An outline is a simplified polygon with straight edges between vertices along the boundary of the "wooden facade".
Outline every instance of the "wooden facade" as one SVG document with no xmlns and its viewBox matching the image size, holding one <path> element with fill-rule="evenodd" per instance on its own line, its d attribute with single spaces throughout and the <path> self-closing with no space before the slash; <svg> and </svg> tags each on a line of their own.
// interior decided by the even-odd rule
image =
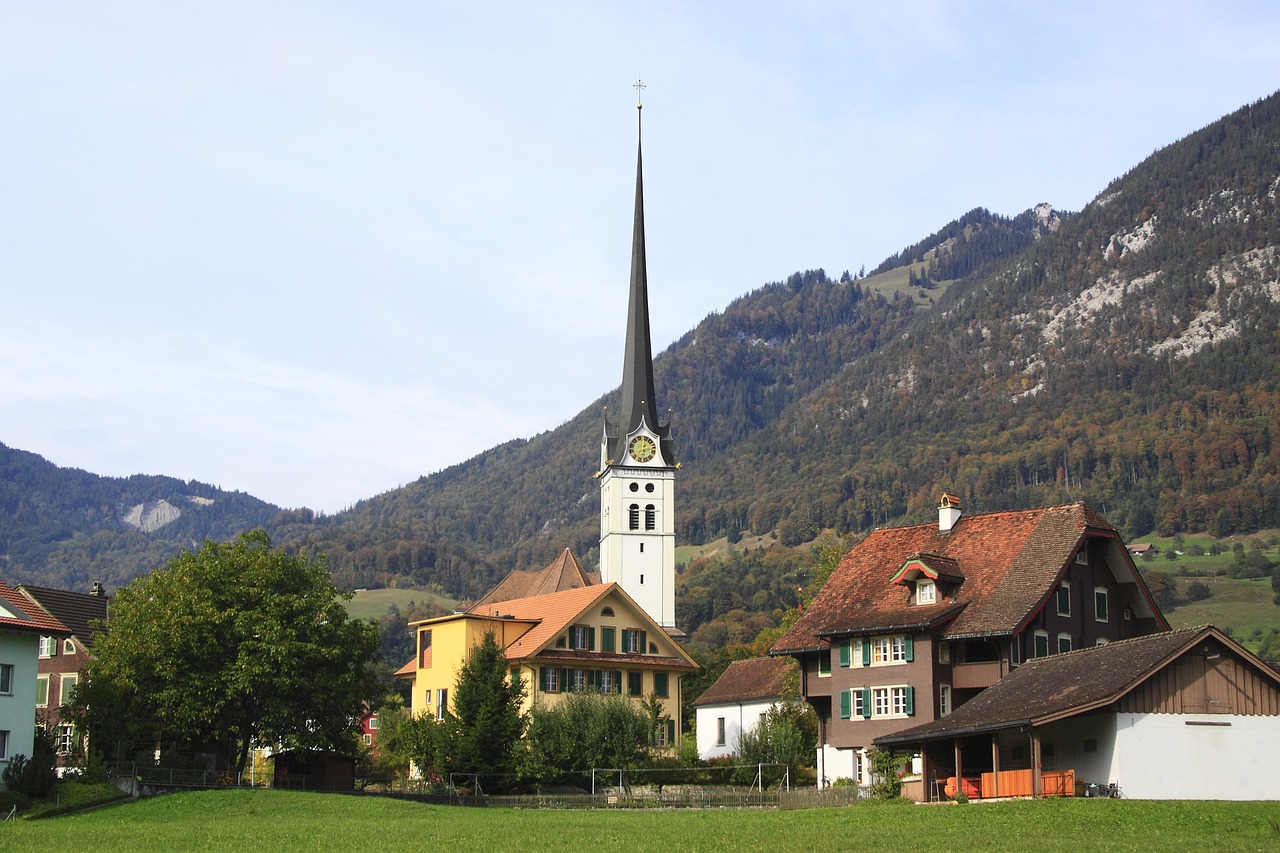
<svg viewBox="0 0 1280 853">
<path fill-rule="evenodd" d="M 1116 711 L 1129 713 L 1280 715 L 1280 689 L 1274 681 L 1217 640 L 1209 636 L 1194 650 L 1180 657 L 1145 680 L 1117 702 Z"/>
</svg>

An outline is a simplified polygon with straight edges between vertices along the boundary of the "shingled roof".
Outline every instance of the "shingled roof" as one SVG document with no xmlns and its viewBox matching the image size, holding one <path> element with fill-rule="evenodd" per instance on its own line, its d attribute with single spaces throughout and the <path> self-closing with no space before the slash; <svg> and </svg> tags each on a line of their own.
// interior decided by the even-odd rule
<svg viewBox="0 0 1280 853">
<path fill-rule="evenodd" d="M 1201 626 L 1149 635 L 1030 660 L 964 704 L 946 717 L 875 740 L 879 744 L 900 744 L 979 733 L 1024 724 L 1039 725 L 1111 704 L 1176 658 L 1209 637 L 1239 651 L 1243 651 L 1213 626 Z M 1280 675 L 1259 663 L 1258 669 L 1280 684 Z"/>
<path fill-rule="evenodd" d="M 107 620 L 109 599 L 105 594 L 83 593 L 23 584 L 16 589 L 40 608 L 66 626 L 85 649 L 92 649 L 95 631 L 92 623 Z"/>
<path fill-rule="evenodd" d="M 716 682 L 692 704 L 696 707 L 720 704 L 731 704 L 779 699 L 784 695 L 787 677 L 798 670 L 798 665 L 793 658 L 754 658 L 731 662 Z"/>
<path fill-rule="evenodd" d="M 513 570 L 470 609 L 474 611 L 496 603 L 542 595 L 599 584 L 598 574 L 585 571 L 571 550 L 567 548 L 551 563 L 541 570 Z"/>
<path fill-rule="evenodd" d="M 847 553 L 805 613 L 771 649 L 773 655 L 825 649 L 828 637 L 843 634 L 909 630 L 945 624 L 943 637 L 990 636 L 1012 634 L 1047 598 L 1059 576 L 1084 541 L 1086 533 L 1119 538 L 1112 524 L 1083 502 L 1062 506 L 964 516 L 948 531 L 941 531 L 936 523 L 875 530 Z M 927 559 L 942 579 L 964 580 L 941 593 L 937 605 L 913 605 L 910 588 L 891 582 L 908 559 Z"/>
<path fill-rule="evenodd" d="M 29 599 L 0 581 L 0 630 L 65 637 L 71 633 L 67 627 L 57 619 L 42 610 Z"/>
</svg>

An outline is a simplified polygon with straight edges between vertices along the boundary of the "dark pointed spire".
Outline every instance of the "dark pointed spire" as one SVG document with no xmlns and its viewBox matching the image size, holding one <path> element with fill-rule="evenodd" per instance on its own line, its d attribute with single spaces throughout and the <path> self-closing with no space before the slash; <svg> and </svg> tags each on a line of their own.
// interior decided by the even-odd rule
<svg viewBox="0 0 1280 853">
<path fill-rule="evenodd" d="M 637 164 L 630 285 L 622 386 L 621 417 L 618 425 L 624 435 L 634 431 L 643 419 L 651 430 L 657 431 L 658 424 L 652 361 L 647 292 L 647 273 L 645 247 L 641 126 L 639 118 L 642 107 L 638 106 L 638 131 Z"/>
<path fill-rule="evenodd" d="M 638 126 L 637 165 L 631 270 L 620 412 L 611 434 L 609 458 L 620 461 L 624 458 L 625 439 L 643 423 L 661 438 L 662 458 L 668 464 L 672 464 L 672 451 L 668 428 L 659 424 L 656 401 L 648 306 L 644 219 L 642 149 L 642 104 L 638 104 Z"/>
</svg>

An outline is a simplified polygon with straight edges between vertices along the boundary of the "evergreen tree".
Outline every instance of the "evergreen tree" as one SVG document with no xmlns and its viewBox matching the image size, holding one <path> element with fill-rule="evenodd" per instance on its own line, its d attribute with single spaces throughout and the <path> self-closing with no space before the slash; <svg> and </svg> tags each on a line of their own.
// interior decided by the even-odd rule
<svg viewBox="0 0 1280 853">
<path fill-rule="evenodd" d="M 480 644 L 472 648 L 470 656 L 459 672 L 455 688 L 453 714 L 457 724 L 453 747 L 443 764 L 446 771 L 481 772 L 485 790 L 493 792 L 507 789 L 513 784 L 517 761 L 517 748 L 524 731 L 526 721 L 521 708 L 527 689 L 516 673 L 509 672 L 507 659 L 493 632 L 488 632 Z"/>
</svg>

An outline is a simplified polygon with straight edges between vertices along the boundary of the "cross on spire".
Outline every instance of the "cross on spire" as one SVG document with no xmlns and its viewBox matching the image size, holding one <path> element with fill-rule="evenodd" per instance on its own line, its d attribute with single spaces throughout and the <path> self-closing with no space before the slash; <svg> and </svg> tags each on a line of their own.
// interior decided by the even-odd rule
<svg viewBox="0 0 1280 853">
<path fill-rule="evenodd" d="M 639 78 L 632 87 L 637 89 L 637 105 L 638 109 L 642 108 L 642 90 L 648 86 Z"/>
</svg>

